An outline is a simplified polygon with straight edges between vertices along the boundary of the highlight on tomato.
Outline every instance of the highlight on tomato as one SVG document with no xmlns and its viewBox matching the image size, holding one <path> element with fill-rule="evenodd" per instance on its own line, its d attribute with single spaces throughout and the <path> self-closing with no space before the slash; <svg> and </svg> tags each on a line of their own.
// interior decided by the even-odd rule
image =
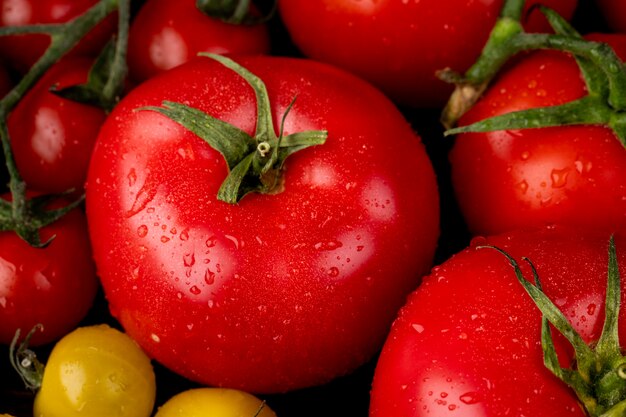
<svg viewBox="0 0 626 417">
<path fill-rule="evenodd" d="M 162 406 L 158 407 L 155 417 L 241 417 L 245 416 L 256 417 L 276 417 L 276 415 L 268 405 L 257 397 L 244 391 L 225 388 L 210 388 L 207 387 L 190 389 L 179 393 L 166 401 Z"/>
<path fill-rule="evenodd" d="M 232 387 L 255 393 L 283 392 L 323 383 L 352 371 L 376 354 L 398 307 L 431 265 L 439 233 L 439 201 L 435 174 L 422 142 L 395 106 L 375 88 L 350 74 L 324 64 L 302 59 L 261 56 L 237 57 L 236 62 L 215 54 L 196 58 L 141 84 L 121 101 L 104 124 L 94 150 L 88 175 L 86 205 L 96 264 L 112 314 L 151 357 L 185 377 L 208 385 Z"/>
</svg>

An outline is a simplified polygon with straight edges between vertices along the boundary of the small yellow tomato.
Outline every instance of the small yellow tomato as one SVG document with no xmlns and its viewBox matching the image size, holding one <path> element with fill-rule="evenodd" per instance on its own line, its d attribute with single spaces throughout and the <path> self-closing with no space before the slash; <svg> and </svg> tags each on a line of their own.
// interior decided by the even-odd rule
<svg viewBox="0 0 626 417">
<path fill-rule="evenodd" d="M 170 399 L 162 406 L 158 410 L 155 417 L 270 417 L 276 417 L 276 414 L 265 404 L 258 398 L 253 395 L 246 392 L 234 389 L 216 388 L 197 388 L 181 392 Z"/>
<path fill-rule="evenodd" d="M 155 375 L 149 358 L 129 336 L 106 325 L 97 325 L 77 329 L 62 338 L 54 347 L 46 364 L 40 389 L 35 399 L 33 417 L 149 417 L 153 411 L 156 392 Z"/>
</svg>

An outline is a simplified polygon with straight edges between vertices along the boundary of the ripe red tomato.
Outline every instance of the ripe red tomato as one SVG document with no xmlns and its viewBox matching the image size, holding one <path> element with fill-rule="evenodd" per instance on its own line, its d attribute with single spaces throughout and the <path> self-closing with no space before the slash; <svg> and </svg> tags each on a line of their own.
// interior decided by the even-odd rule
<svg viewBox="0 0 626 417">
<path fill-rule="evenodd" d="M 69 57 L 52 66 L 18 104 L 8 118 L 8 127 L 15 160 L 22 177 L 31 189 L 49 193 L 59 193 L 72 188 L 82 192 L 92 149 L 100 128 L 106 117 L 105 111 L 97 107 L 63 98 L 51 92 L 50 88 L 55 87 L 59 90 L 71 86 L 86 83 L 93 59 L 78 57 Z"/>
<path fill-rule="evenodd" d="M 617 32 L 626 33 L 626 2 L 619 0 L 598 0 L 597 4 L 604 16 L 610 28 Z"/>
<path fill-rule="evenodd" d="M 441 107 L 452 92 L 452 87 L 436 78 L 435 72 L 448 67 L 462 73 L 475 61 L 484 45 L 500 11 L 503 0 L 468 1 L 464 0 L 387 0 L 383 1 L 323 0 L 291 0 L 278 2 L 280 14 L 294 42 L 305 55 L 346 69 L 374 83 L 396 101 L 402 104 L 423 107 Z M 527 1 L 526 9 L 538 3 L 552 7 L 566 17 L 571 17 L 576 6 L 576 0 L 547 0 L 543 1 Z M 548 26 L 535 9 L 529 17 L 528 26 L 530 30 L 547 30 Z"/>
<path fill-rule="evenodd" d="M 200 52 L 210 52 L 222 54 L 260 54 L 269 52 L 270 47 L 269 34 L 265 24 L 250 25 L 229 24 L 206 15 L 197 8 L 195 0 L 148 0 L 142 7 L 132 23 L 129 35 L 128 56 L 130 76 L 136 81 L 143 81 L 163 71 L 186 62 Z"/>
<path fill-rule="evenodd" d="M 435 416 L 480 417 L 513 415 L 518 416 L 585 416 L 573 391 L 557 378 L 544 366 L 541 342 L 541 312 L 519 283 L 508 260 L 492 249 L 476 249 L 476 245 L 492 244 L 502 248 L 519 261 L 526 275 L 532 282 L 532 274 L 528 265 L 518 259 L 523 256 L 528 257 L 537 268 L 543 290 L 564 314 L 587 344 L 598 340 L 603 324 L 608 261 L 608 234 L 577 234 L 562 228 L 548 228 L 531 232 L 518 231 L 485 239 L 476 239 L 470 247 L 455 255 L 433 270 L 400 311 L 384 346 L 375 370 L 370 408 L 370 417 L 405 416 Z M 619 236 L 615 239 L 621 276 L 622 298 L 626 295 L 626 238 Z M 560 356 L 561 366 L 568 367 L 572 364 L 572 349 L 561 335 L 553 331 L 555 346 Z M 622 308 L 619 315 L 619 330 L 621 341 L 626 335 L 626 309 Z"/>
<path fill-rule="evenodd" d="M 432 166 L 418 137 L 392 103 L 367 84 L 345 72 L 313 61 L 263 56 L 239 58 L 241 64 L 266 83 L 275 126 L 295 96 L 297 100 L 284 122 L 285 134 L 313 129 L 327 129 L 327 143 L 295 153 L 285 162 L 284 191 L 273 195 L 249 194 L 234 206 L 215 199 L 228 170 L 223 157 L 197 136 L 159 113 L 137 109 L 171 100 L 197 108 L 250 134 L 256 125 L 256 101 L 251 87 L 235 72 L 204 56 L 157 76 L 134 89 L 118 105 L 103 126 L 92 157 L 87 184 L 87 212 L 98 270 L 113 315 L 152 357 L 178 373 L 205 384 L 232 387 L 251 392 L 280 392 L 325 382 L 364 363 L 379 348 L 397 308 L 431 264 L 439 230 L 438 192 Z"/>
<path fill-rule="evenodd" d="M 576 126 L 461 134 L 457 136 L 450 154 L 452 183 L 463 215 L 471 231 L 476 234 L 493 234 L 522 227 L 558 223 L 594 229 L 615 230 L 626 226 L 626 151 L 610 129 L 604 126 Z M 484 96 L 460 121 L 458 125 L 465 125 L 491 116 L 529 108 L 561 104 L 580 98 L 587 93 L 576 62 L 565 54 L 549 51 L 542 51 L 530 55 L 501 75 Z M 626 56 L 626 37 L 619 35 L 601 35 L 593 39 L 610 40 L 618 52 Z"/>
<path fill-rule="evenodd" d="M 58 339 L 73 329 L 84 318 L 92 304 L 98 287 L 84 213 L 79 209 L 74 209 L 59 220 L 41 230 L 42 242 L 56 236 L 46 248 L 34 248 L 24 241 L 13 231 L 0 232 L 0 344 L 9 344 L 18 328 L 24 334 L 38 324 L 43 324 L 43 332 L 36 332 L 31 341 L 33 345 L 48 343 Z"/>
<path fill-rule="evenodd" d="M 0 26 L 20 26 L 38 24 L 61 23 L 67 22 L 80 15 L 98 2 L 98 0 L 0 0 Z M 15 69 L 21 72 L 26 72 L 43 53 L 49 44 L 50 40 L 49 36 L 40 34 L 0 36 L 0 55 Z M 72 50 L 72 54 L 83 55 L 96 55 L 113 34 L 116 27 L 116 17 L 110 16 L 98 25 Z"/>
</svg>

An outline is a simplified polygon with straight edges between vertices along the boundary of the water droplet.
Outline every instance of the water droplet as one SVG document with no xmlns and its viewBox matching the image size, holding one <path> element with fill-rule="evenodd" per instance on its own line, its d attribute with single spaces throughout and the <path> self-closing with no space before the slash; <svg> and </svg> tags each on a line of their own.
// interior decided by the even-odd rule
<svg viewBox="0 0 626 417">
<path fill-rule="evenodd" d="M 362 245 L 360 245 L 356 247 L 357 251 L 357 252 L 361 252 L 364 248 L 364 246 Z"/>
<path fill-rule="evenodd" d="M 449 394 L 445 392 L 441 392 L 440 394 L 441 398 L 446 398 L 448 395 Z"/>
<path fill-rule="evenodd" d="M 189 238 L 189 233 L 188 229 L 184 229 L 179 236 L 180 240 L 185 241 L 187 241 Z"/>
<path fill-rule="evenodd" d="M 469 392 L 462 394 L 459 398 L 459 400 L 465 404 L 469 405 L 478 403 L 479 402 L 479 398 L 477 393 L 473 392 Z"/>
<path fill-rule="evenodd" d="M 551 177 L 552 187 L 555 188 L 561 188 L 565 186 L 567 182 L 567 178 L 569 173 L 569 168 L 564 168 L 566 169 L 553 169 L 551 173 Z"/>
<path fill-rule="evenodd" d="M 208 285 L 212 285 L 215 281 L 215 273 L 211 271 L 211 270 L 207 268 L 207 269 L 205 272 L 204 280 Z"/>
<path fill-rule="evenodd" d="M 136 172 L 134 168 L 133 169 L 132 167 L 127 176 L 129 186 L 131 187 L 136 183 L 137 177 Z"/>
<path fill-rule="evenodd" d="M 594 315 L 596 309 L 596 305 L 593 303 L 592 303 L 587 306 L 587 311 L 588 315 Z"/>
<path fill-rule="evenodd" d="M 316 250 L 325 251 L 335 250 L 342 247 L 343 245 L 341 242 L 337 241 L 329 241 L 327 242 L 319 242 L 314 245 L 314 246 Z"/>
<path fill-rule="evenodd" d="M 527 191 L 529 186 L 527 182 L 524 180 L 522 180 L 522 181 L 516 184 L 516 188 L 522 192 L 522 194 L 525 194 Z"/>
<path fill-rule="evenodd" d="M 216 244 L 216 237 L 214 236 L 210 236 L 205 242 L 206 246 L 209 248 L 211 248 L 215 246 Z"/>
<path fill-rule="evenodd" d="M 422 333 L 424 330 L 424 326 L 423 326 L 419 324 L 415 324 L 415 323 L 411 325 L 412 328 L 419 333 Z"/>
<path fill-rule="evenodd" d="M 192 251 L 192 253 L 188 253 L 183 255 L 183 260 L 185 268 L 186 267 L 190 267 L 194 265 L 195 263 L 195 255 Z"/>
<path fill-rule="evenodd" d="M 201 293 L 201 289 L 195 285 L 191 287 L 189 291 L 193 294 L 195 295 L 199 295 Z"/>
<path fill-rule="evenodd" d="M 137 234 L 138 236 L 143 238 L 144 237 L 148 234 L 148 227 L 145 225 L 140 225 L 137 230 Z"/>
<path fill-rule="evenodd" d="M 338 276 L 340 271 L 339 270 L 337 267 L 330 267 L 328 271 L 328 275 L 332 277 L 336 277 Z"/>
<path fill-rule="evenodd" d="M 127 216 L 130 217 L 138 213 L 144 209 L 154 198 L 156 196 L 157 190 L 156 188 L 148 189 L 144 186 L 139 191 L 133 204 L 131 208 L 127 213 Z"/>
<path fill-rule="evenodd" d="M 526 160 L 530 157 L 530 153 L 529 151 L 526 151 L 522 152 L 520 156 L 522 160 Z"/>
<path fill-rule="evenodd" d="M 450 404 L 448 407 L 448 409 L 451 411 L 453 411 L 458 407 L 454 404 Z"/>
<path fill-rule="evenodd" d="M 166 243 L 169 242 L 170 238 L 166 236 L 161 236 L 160 240 L 162 243 Z"/>
</svg>

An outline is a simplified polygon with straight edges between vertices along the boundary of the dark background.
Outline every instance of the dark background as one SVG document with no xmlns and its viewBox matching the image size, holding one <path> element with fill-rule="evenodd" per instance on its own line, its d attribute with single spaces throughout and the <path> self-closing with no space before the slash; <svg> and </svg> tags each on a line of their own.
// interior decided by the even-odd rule
<svg viewBox="0 0 626 417">
<path fill-rule="evenodd" d="M 351 374 L 337 379 L 326 385 L 301 390 L 285 394 L 261 396 L 279 417 L 298 417 L 317 416 L 332 417 L 347 416 L 364 417 L 368 415 L 369 392 L 376 362 L 374 358 Z M 435 263 L 441 263 L 451 255 L 465 247 L 469 242 L 469 236 L 455 203 L 449 182 L 447 155 L 453 141 L 442 136 L 443 131 L 439 123 L 439 110 L 422 110 L 400 109 L 422 138 L 438 175 L 441 198 L 441 235 Z M 0 345 L 0 413 L 10 413 L 17 417 L 32 417 L 32 408 L 33 394 L 25 389 L 20 379 L 10 366 L 8 348 Z M 157 375 L 157 406 L 178 392 L 197 385 L 170 372 L 154 362 L 155 371 Z M 573 24 L 582 33 L 607 30 L 605 22 L 593 0 L 580 0 Z M 291 42 L 277 14 L 269 23 L 273 42 L 273 55 L 299 56 L 299 52 Z M 82 324 L 108 323 L 116 327 L 120 327 L 109 315 L 103 295 L 99 293 L 93 308 Z M 35 349 L 40 358 L 44 363 L 52 346 L 45 346 Z M 134 2 L 135 7 L 139 7 L 140 3 Z"/>
</svg>

